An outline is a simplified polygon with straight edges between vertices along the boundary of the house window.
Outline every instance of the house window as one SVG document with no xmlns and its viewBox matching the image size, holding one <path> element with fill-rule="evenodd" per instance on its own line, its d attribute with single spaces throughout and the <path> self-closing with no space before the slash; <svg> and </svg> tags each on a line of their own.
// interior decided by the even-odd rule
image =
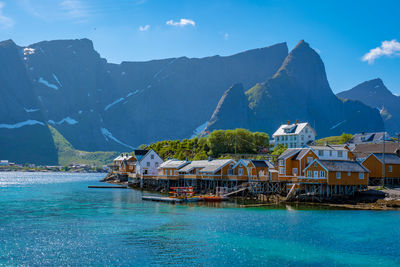
<svg viewBox="0 0 400 267">
<path fill-rule="evenodd" d="M 280 167 L 279 170 L 279 174 L 285 174 L 285 168 L 284 167 Z"/>
<path fill-rule="evenodd" d="M 337 179 L 341 179 L 341 172 L 336 172 L 336 177 Z"/>
<path fill-rule="evenodd" d="M 310 171 L 307 171 L 307 177 L 312 177 L 312 171 L 308 170 Z"/>
<path fill-rule="evenodd" d="M 323 150 L 318 150 L 318 156 L 323 156 Z"/>
<path fill-rule="evenodd" d="M 324 171 L 320 171 L 320 176 L 321 178 L 325 178 L 325 172 Z"/>
<path fill-rule="evenodd" d="M 174 172 L 175 176 L 179 175 L 178 174 L 178 171 L 176 169 Z"/>
<path fill-rule="evenodd" d="M 333 153 L 332 151 L 329 151 L 329 156 L 332 157 Z"/>
<path fill-rule="evenodd" d="M 294 135 L 294 141 L 298 140 L 297 139 L 296 135 L 295 137 Z"/>
<path fill-rule="evenodd" d="M 304 141 L 304 137 L 305 136 L 301 135 L 301 140 Z"/>
<path fill-rule="evenodd" d="M 158 167 L 159 165 L 159 163 L 157 161 L 155 164 L 155 167 Z"/>
<path fill-rule="evenodd" d="M 343 151 L 338 151 L 338 157 L 343 157 Z"/>
<path fill-rule="evenodd" d="M 298 174 L 298 169 L 297 168 L 293 168 L 292 171 L 294 176 L 297 176 Z"/>
<path fill-rule="evenodd" d="M 150 162 L 146 162 L 146 166 L 149 167 L 150 167 Z"/>
<path fill-rule="evenodd" d="M 313 158 L 311 157 L 307 157 L 307 164 L 310 164 L 313 160 Z"/>
<path fill-rule="evenodd" d="M 164 170 L 164 174 L 167 175 L 168 175 L 168 170 Z"/>
<path fill-rule="evenodd" d="M 280 160 L 279 163 L 280 166 L 284 166 L 285 165 L 285 161 L 284 160 Z"/>
<path fill-rule="evenodd" d="M 347 176 L 351 176 L 351 172 L 349 172 L 348 171 Z"/>
<path fill-rule="evenodd" d="M 243 168 L 239 168 L 238 170 L 238 174 L 239 176 L 243 176 Z"/>
<path fill-rule="evenodd" d="M 315 162 L 314 167 L 317 167 L 319 165 L 316 163 Z"/>
<path fill-rule="evenodd" d="M 389 165 L 388 168 L 388 172 L 390 172 L 391 174 L 392 170 L 392 165 Z"/>
<path fill-rule="evenodd" d="M 308 128 L 306 128 L 305 131 L 305 133 L 308 133 Z"/>
<path fill-rule="evenodd" d="M 314 178 L 318 178 L 318 171 L 314 171 Z"/>
<path fill-rule="evenodd" d="M 151 154 L 151 159 L 154 159 L 154 154 Z"/>
<path fill-rule="evenodd" d="M 361 172 L 359 174 L 359 179 L 364 179 L 364 174 L 365 173 Z"/>
</svg>

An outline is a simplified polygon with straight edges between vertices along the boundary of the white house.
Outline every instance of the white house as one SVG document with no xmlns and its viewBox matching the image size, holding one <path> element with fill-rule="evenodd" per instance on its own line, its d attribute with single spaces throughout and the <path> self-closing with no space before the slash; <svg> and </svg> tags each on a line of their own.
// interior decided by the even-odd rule
<svg viewBox="0 0 400 267">
<path fill-rule="evenodd" d="M 313 152 L 317 155 L 320 160 L 350 160 L 349 153 L 348 149 L 345 148 L 345 146 L 339 145 L 326 145 L 324 146 L 310 146 Z"/>
<path fill-rule="evenodd" d="M 134 154 L 137 160 L 136 165 L 136 174 L 142 176 L 154 176 L 158 175 L 158 167 L 164 162 L 160 156 L 153 150 L 152 149 L 150 150 L 136 150 L 135 149 Z"/>
<path fill-rule="evenodd" d="M 314 141 L 316 134 L 315 130 L 310 126 L 308 122 L 302 123 L 297 122 L 291 125 L 289 120 L 288 123 L 280 126 L 275 132 L 272 136 L 274 139 L 274 146 L 280 144 L 285 145 L 289 148 L 300 148 Z"/>
</svg>

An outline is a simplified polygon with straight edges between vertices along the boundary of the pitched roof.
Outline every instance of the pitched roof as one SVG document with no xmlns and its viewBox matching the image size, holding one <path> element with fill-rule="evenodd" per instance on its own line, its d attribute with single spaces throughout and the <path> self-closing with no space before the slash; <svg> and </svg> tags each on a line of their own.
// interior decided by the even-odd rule
<svg viewBox="0 0 400 267">
<path fill-rule="evenodd" d="M 160 164 L 159 168 L 177 168 L 177 169 L 181 168 L 187 164 L 191 163 L 188 161 L 182 160 L 170 159 Z"/>
<path fill-rule="evenodd" d="M 303 149 L 300 148 L 288 148 L 290 149 L 286 149 L 278 158 L 279 159 L 286 159 L 298 153 Z"/>
<path fill-rule="evenodd" d="M 307 123 L 303 123 L 285 124 L 281 125 L 275 132 L 272 136 L 291 135 L 299 134 L 306 126 L 307 126 L 311 127 L 310 128 L 314 133 L 315 135 L 315 130 L 306 122 Z"/>
<path fill-rule="evenodd" d="M 389 137 L 388 133 L 384 132 L 374 132 L 370 133 L 363 133 L 355 134 L 351 140 L 348 142 L 351 143 L 359 144 L 364 143 L 379 143 L 383 141 L 384 135 L 386 136 L 386 140 L 389 140 L 390 137 Z"/>
<path fill-rule="evenodd" d="M 251 160 L 251 161 L 255 167 L 264 167 L 271 168 L 272 164 L 264 160 Z"/>
<path fill-rule="evenodd" d="M 374 153 L 382 153 L 383 151 L 383 145 L 381 144 L 356 144 L 353 150 L 352 151 L 354 155 L 358 158 L 363 158 L 369 156 L 369 154 Z M 399 153 L 400 149 L 400 148 L 399 144 L 395 143 L 385 143 L 385 154 L 388 153 Z"/>
<path fill-rule="evenodd" d="M 308 153 L 310 150 L 309 148 L 302 148 L 299 154 L 297 154 L 296 158 L 294 159 L 299 160 L 304 157 L 304 155 Z"/>
<path fill-rule="evenodd" d="M 230 162 L 235 162 L 231 159 L 221 159 L 217 160 L 212 160 L 207 162 L 205 167 L 200 170 L 200 172 L 215 172 L 217 171 L 224 166 Z"/>
<path fill-rule="evenodd" d="M 134 157 L 133 156 L 129 154 L 124 154 L 124 153 L 120 155 L 113 160 L 116 161 L 122 161 L 134 159 L 136 158 Z"/>
<path fill-rule="evenodd" d="M 385 164 L 400 164 L 400 157 L 396 154 L 386 154 L 385 152 L 384 158 Z M 383 153 L 373 153 L 373 155 L 377 157 L 378 160 L 383 161 Z"/>
<path fill-rule="evenodd" d="M 322 165 L 329 171 L 353 172 L 369 172 L 369 170 L 367 169 L 358 162 L 356 161 L 335 160 L 318 160 L 318 162 Z"/>
</svg>

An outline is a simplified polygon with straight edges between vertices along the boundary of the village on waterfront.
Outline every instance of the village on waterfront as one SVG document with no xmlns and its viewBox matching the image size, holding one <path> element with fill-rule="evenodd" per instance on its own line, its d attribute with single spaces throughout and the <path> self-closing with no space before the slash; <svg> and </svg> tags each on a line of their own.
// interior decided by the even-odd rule
<svg viewBox="0 0 400 267">
<path fill-rule="evenodd" d="M 298 202 L 325 203 L 334 203 L 339 206 L 366 209 L 400 208 L 400 191 L 390 189 L 400 185 L 400 146 L 386 132 L 364 133 L 356 134 L 343 144 L 316 143 L 316 132 L 309 123 L 292 122 L 288 121 L 276 130 L 270 145 L 274 150 L 260 148 L 259 153 L 253 155 L 243 154 L 224 155 L 219 158 L 211 158 L 199 160 L 178 159 L 171 157 L 165 160 L 153 149 L 137 149 L 130 153 L 123 153 L 115 158 L 108 175 L 103 181 L 129 185 L 130 187 L 173 194 L 168 200 L 181 198 L 189 201 L 196 196 L 206 196 L 210 199 L 221 200 L 231 197 L 238 196 L 257 200 L 261 203 Z"/>
</svg>

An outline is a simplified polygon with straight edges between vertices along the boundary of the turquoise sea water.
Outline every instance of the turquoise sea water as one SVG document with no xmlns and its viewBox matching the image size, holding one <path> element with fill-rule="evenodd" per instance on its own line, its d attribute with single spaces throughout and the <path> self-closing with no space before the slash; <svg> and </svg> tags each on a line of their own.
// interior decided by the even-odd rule
<svg viewBox="0 0 400 267">
<path fill-rule="evenodd" d="M 13 173 L 0 173 L 0 265 L 45 265 L 49 266 L 70 265 L 74 266 L 137 265 L 143 266 L 152 265 L 212 266 L 301 265 L 383 265 L 387 266 L 400 265 L 400 212 L 390 211 L 318 210 L 297 209 L 288 206 L 283 208 L 237 208 L 234 204 L 210 205 L 176 205 L 153 202 L 143 202 L 141 198 L 142 192 L 128 189 L 88 189 L 87 185 L 96 185 L 103 174 Z"/>
</svg>

